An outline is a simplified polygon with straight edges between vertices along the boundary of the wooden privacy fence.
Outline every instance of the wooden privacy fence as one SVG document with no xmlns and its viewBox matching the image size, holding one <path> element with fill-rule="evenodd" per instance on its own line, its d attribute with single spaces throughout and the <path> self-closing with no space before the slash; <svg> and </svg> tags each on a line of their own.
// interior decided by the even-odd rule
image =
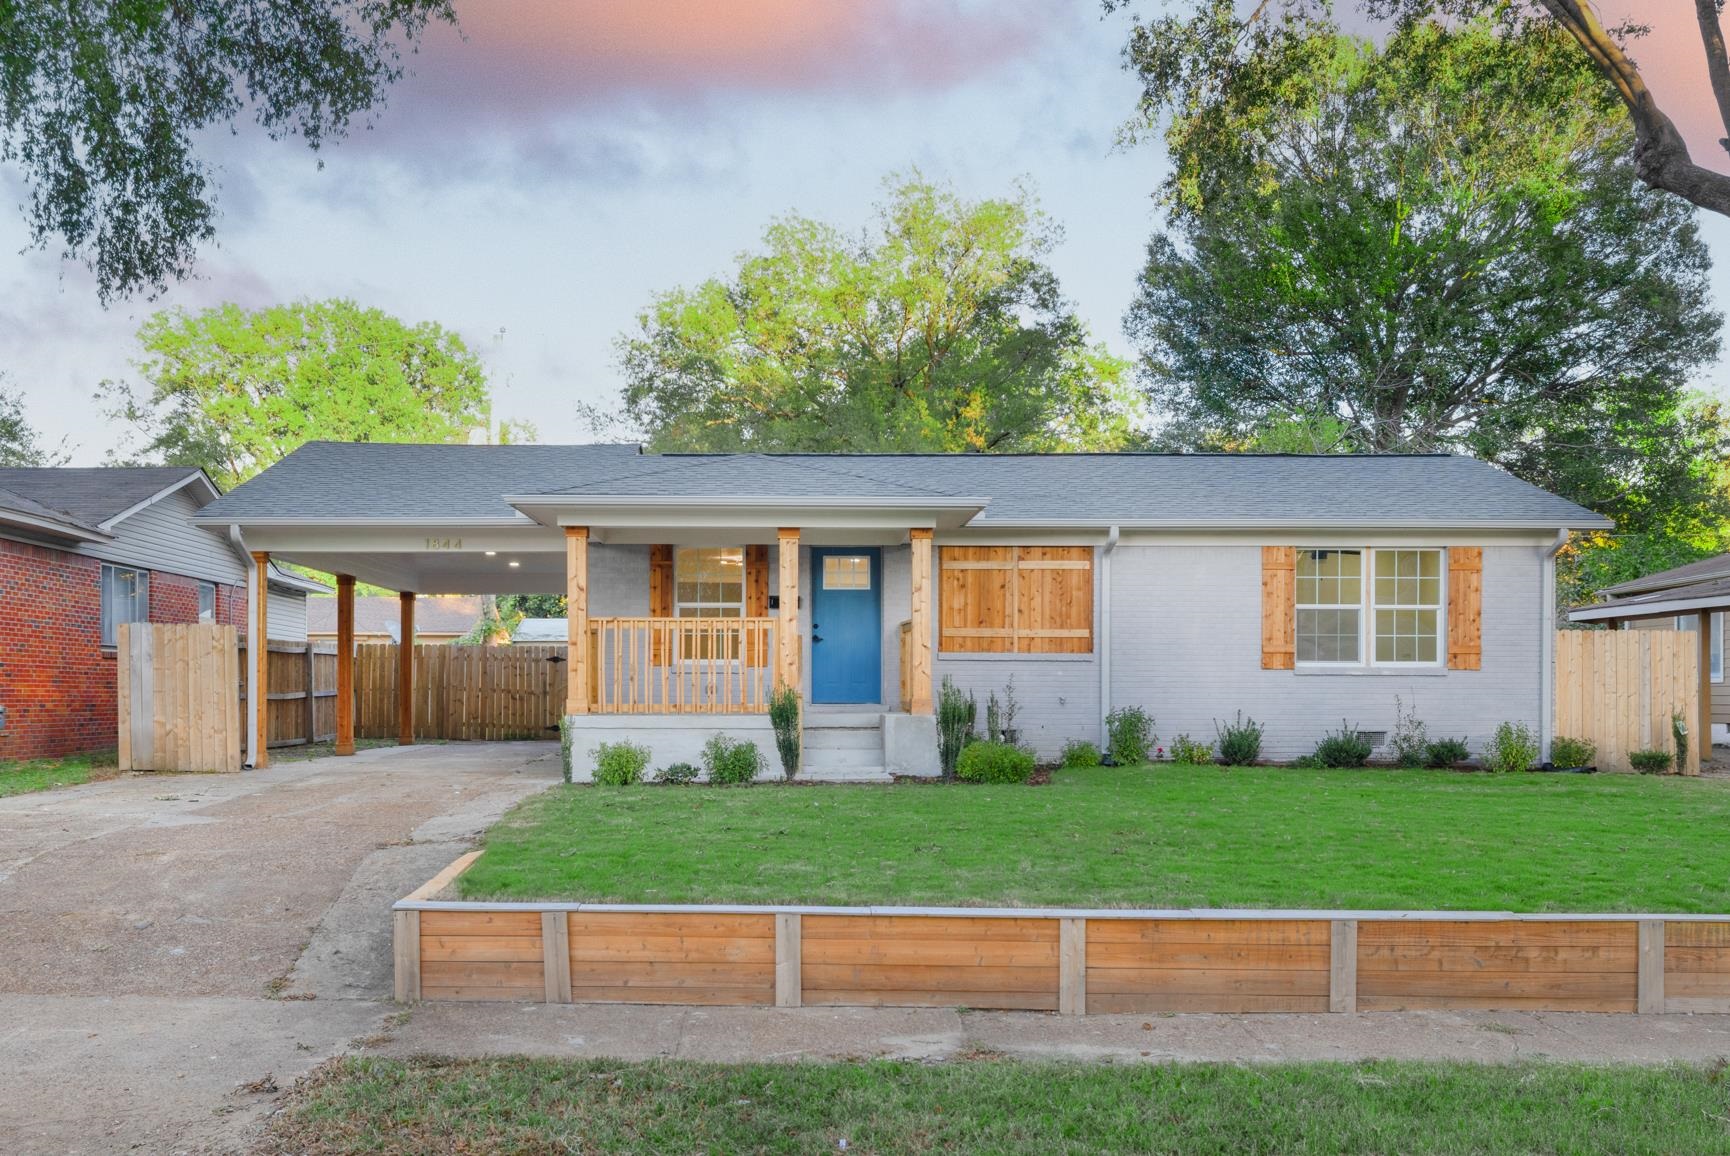
<svg viewBox="0 0 1730 1156">
<path fill-rule="evenodd" d="M 563 646 L 513 646 L 507 647 L 416 645 L 414 649 L 413 691 L 416 738 L 459 740 L 543 739 L 555 736 L 565 709 L 568 666 Z M 360 738 L 394 738 L 398 736 L 398 643 L 358 644 L 355 658 L 356 736 Z"/>
<path fill-rule="evenodd" d="M 1710 737 L 1699 733 L 1699 669 L 1696 634 L 1677 631 L 1610 631 L 1566 630 L 1557 632 L 1555 656 L 1555 735 L 1590 740 L 1596 744 L 1598 765 L 1605 770 L 1629 770 L 1628 752 L 1645 749 L 1674 750 L 1672 720 L 1679 715 L 1689 729 L 1689 754 L 1681 772 L 1699 774 L 1701 746 Z"/>
<path fill-rule="evenodd" d="M 1064 1014 L 1216 1012 L 1340 1013 L 1410 1010 L 1496 1010 L 1610 1012 L 1730 1012 L 1730 916 L 1513 914 L 1468 912 L 1112 910 L 767 907 L 456 902 L 433 898 L 479 856 L 466 855 L 394 907 L 395 990 L 398 1000 L 509 1000 L 710 1005 L 967 1007 L 1056 1011 Z"/>
<path fill-rule="evenodd" d="M 218 625 L 170 625 L 122 623 L 118 626 L 116 663 L 119 769 L 183 772 L 240 770 L 243 732 L 240 703 L 234 692 L 241 673 L 234 627 Z"/>
<path fill-rule="evenodd" d="M 267 645 L 266 695 L 267 699 L 266 744 L 268 748 L 280 748 L 334 740 L 336 732 L 336 649 L 334 644 L 271 641 Z M 238 690 L 242 716 L 246 718 L 247 697 L 248 646 L 246 638 L 239 638 L 240 671 Z"/>
</svg>

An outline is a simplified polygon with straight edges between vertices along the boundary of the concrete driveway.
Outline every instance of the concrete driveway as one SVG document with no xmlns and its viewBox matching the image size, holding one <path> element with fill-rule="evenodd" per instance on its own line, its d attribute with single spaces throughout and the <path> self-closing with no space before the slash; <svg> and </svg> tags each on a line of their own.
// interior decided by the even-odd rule
<svg viewBox="0 0 1730 1156">
<path fill-rule="evenodd" d="M 469 847 L 474 837 L 515 802 L 559 779 L 557 746 L 543 742 L 384 748 L 228 776 L 130 776 L 88 786 L 0 800 L 0 1144 L 5 1153 L 228 1150 L 241 1145 L 279 1086 L 359 1038 L 377 1037 L 396 1010 L 390 1003 L 389 905 Z"/>
</svg>

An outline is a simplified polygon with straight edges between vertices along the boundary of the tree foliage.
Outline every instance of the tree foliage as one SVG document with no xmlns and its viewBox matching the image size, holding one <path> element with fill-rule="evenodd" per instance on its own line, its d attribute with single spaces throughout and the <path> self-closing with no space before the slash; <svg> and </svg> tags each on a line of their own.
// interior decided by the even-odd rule
<svg viewBox="0 0 1730 1156">
<path fill-rule="evenodd" d="M 114 382 L 104 386 L 114 416 L 132 422 L 142 442 L 140 460 L 202 466 L 224 489 L 245 480 L 309 441 L 462 442 L 489 423 L 488 388 L 482 364 L 457 335 L 432 322 L 409 325 L 379 310 L 336 299 L 247 310 L 231 303 L 193 314 L 179 309 L 154 313 L 138 331 L 144 356 L 134 364 L 145 385 L 140 392 Z"/>
<path fill-rule="evenodd" d="M 64 465 L 71 457 L 64 442 L 56 446 L 46 445 L 41 434 L 27 420 L 20 391 L 0 388 L 0 467 L 36 467 Z M 0 387 L 5 382 L 5 376 L 0 374 Z"/>
<path fill-rule="evenodd" d="M 0 160 L 20 169 L 28 192 L 25 213 L 35 246 L 53 245 L 91 265 L 103 301 L 138 290 L 158 291 L 189 272 L 199 247 L 214 237 L 215 167 L 198 154 L 199 137 L 250 112 L 273 139 L 298 134 L 314 149 L 346 133 L 351 121 L 381 101 L 384 91 L 401 73 L 400 51 L 434 21 L 454 21 L 450 0 L 197 0 L 74 3 L 31 0 L 0 0 Z"/>
<path fill-rule="evenodd" d="M 1317 19 L 1241 26 L 1223 2 L 1195 18 L 1139 27 L 1129 54 L 1146 85 L 1140 125 L 1166 114 L 1174 171 L 1163 191 L 1169 230 L 1154 238 L 1128 325 L 1143 352 L 1142 377 L 1155 404 L 1172 416 L 1163 438 L 1178 445 L 1250 445 L 1269 430 L 1330 435 L 1329 449 L 1470 452 L 1618 519 L 1629 530 L 1717 540 L 1724 510 L 1716 463 L 1726 438 L 1718 408 L 1688 401 L 1687 377 L 1717 356 L 1720 319 L 1709 307 L 1708 258 L 1688 204 L 1642 187 L 1632 170 L 1628 125 L 1576 49 L 1552 27 L 1406 25 L 1378 48 Z"/>
<path fill-rule="evenodd" d="M 640 330 L 617 343 L 624 377 L 622 414 L 658 450 L 731 451 L 996 451 L 1118 448 L 1132 439 L 1135 404 L 1124 363 L 1093 343 L 1044 260 L 1058 235 L 1027 194 L 971 202 L 916 175 L 894 181 L 871 229 L 856 237 L 808 217 L 783 217 L 768 229 L 761 252 L 743 255 L 730 276 L 657 296 L 639 318 Z M 606 415 L 590 410 L 591 422 L 604 429 Z"/>
</svg>

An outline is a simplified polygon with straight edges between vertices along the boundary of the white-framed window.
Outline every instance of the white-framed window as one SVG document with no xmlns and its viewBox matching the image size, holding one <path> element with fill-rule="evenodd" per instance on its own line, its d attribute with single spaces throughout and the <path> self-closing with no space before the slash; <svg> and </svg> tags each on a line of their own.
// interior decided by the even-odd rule
<svg viewBox="0 0 1730 1156">
<path fill-rule="evenodd" d="M 149 621 L 149 571 L 107 564 L 102 564 L 100 578 L 100 643 L 104 648 L 117 646 L 118 628 L 119 623 L 145 622 Z"/>
<path fill-rule="evenodd" d="M 1711 619 L 1710 664 L 1710 677 L 1712 682 L 1717 683 L 1722 682 L 1724 677 L 1724 623 L 1725 615 L 1721 613 L 1712 613 Z M 1676 616 L 1675 629 L 1686 631 L 1698 631 L 1698 616 L 1694 614 Z"/>
<path fill-rule="evenodd" d="M 744 618 L 745 604 L 744 551 L 741 547 L 679 547 L 674 552 L 674 612 L 676 617 L 687 619 Z M 737 630 L 723 636 L 706 630 L 680 628 L 677 656 L 688 661 L 738 658 L 739 638 Z"/>
<path fill-rule="evenodd" d="M 1299 548 L 1296 561 L 1295 660 L 1301 666 L 1440 666 L 1445 659 L 1445 551 L 1439 548 L 1390 548 L 1364 549 Z"/>
<path fill-rule="evenodd" d="M 216 597 L 217 593 L 215 584 L 201 581 L 198 585 L 198 622 L 202 624 L 208 624 L 216 622 Z"/>
</svg>

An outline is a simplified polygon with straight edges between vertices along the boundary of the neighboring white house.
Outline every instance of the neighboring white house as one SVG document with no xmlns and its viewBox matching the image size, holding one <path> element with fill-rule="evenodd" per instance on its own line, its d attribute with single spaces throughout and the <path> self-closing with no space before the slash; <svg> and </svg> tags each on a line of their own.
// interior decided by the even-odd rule
<svg viewBox="0 0 1730 1156">
<path fill-rule="evenodd" d="M 564 618 L 523 618 L 512 632 L 510 640 L 512 644 L 557 645 L 565 645 L 567 641 L 568 620 Z"/>
</svg>

